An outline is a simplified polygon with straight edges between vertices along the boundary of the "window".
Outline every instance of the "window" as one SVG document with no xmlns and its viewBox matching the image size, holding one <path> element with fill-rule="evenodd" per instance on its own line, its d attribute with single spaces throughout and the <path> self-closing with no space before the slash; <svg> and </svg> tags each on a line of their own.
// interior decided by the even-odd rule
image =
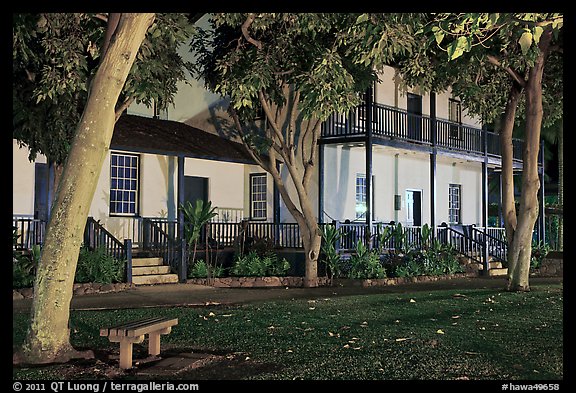
<svg viewBox="0 0 576 393">
<path fill-rule="evenodd" d="M 449 184 L 449 223 L 461 223 L 461 217 L 460 213 L 461 209 L 461 186 L 457 184 Z"/>
<path fill-rule="evenodd" d="M 139 175 L 139 157 L 135 155 L 131 155 L 111 153 L 111 173 L 110 177 L 111 181 L 110 188 L 110 214 L 125 215 L 136 215 L 138 210 L 138 197 L 139 183 L 138 179 Z"/>
<path fill-rule="evenodd" d="M 261 219 L 263 220 L 267 218 L 267 178 L 266 174 L 250 174 L 250 198 L 251 212 L 250 214 L 252 219 Z"/>
<path fill-rule="evenodd" d="M 456 124 L 451 124 L 450 127 L 449 137 L 453 139 L 462 139 L 461 122 L 462 124 L 462 114 L 461 105 L 460 101 L 453 99 L 449 99 L 449 121 L 452 123 L 458 123 Z"/>
<path fill-rule="evenodd" d="M 366 212 L 367 208 L 366 203 L 366 178 L 365 174 L 358 173 L 356 176 L 355 195 L 356 204 L 355 205 L 356 218 L 366 218 Z"/>
</svg>

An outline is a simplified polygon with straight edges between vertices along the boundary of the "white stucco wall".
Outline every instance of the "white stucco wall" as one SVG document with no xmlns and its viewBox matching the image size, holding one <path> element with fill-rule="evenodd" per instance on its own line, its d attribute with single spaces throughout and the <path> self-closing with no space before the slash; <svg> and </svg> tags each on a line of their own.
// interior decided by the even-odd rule
<svg viewBox="0 0 576 393">
<path fill-rule="evenodd" d="M 14 215 L 34 215 L 34 209 L 35 174 L 35 162 L 39 163 L 46 163 L 46 158 L 42 155 L 38 155 L 34 163 L 28 160 L 28 151 L 27 147 L 19 147 L 18 142 L 13 138 L 13 151 L 12 155 L 13 161 L 13 207 L 12 211 Z"/>
<path fill-rule="evenodd" d="M 422 223 L 430 223 L 431 214 L 430 207 L 430 166 L 429 155 L 410 151 L 382 146 L 375 146 L 373 152 L 374 208 L 374 220 L 378 222 L 396 221 L 407 224 L 406 190 L 421 190 Z M 355 185 L 357 173 L 365 174 L 365 151 L 363 147 L 348 147 L 340 145 L 331 145 L 325 147 L 325 178 L 324 209 L 328 216 L 324 216 L 325 221 L 329 221 L 333 218 L 338 220 L 355 219 Z M 450 183 L 461 185 L 461 204 L 462 224 L 481 224 L 481 164 L 437 155 L 436 203 L 436 225 L 448 220 L 448 188 Z M 401 195 L 401 210 L 394 211 L 394 194 Z"/>
</svg>

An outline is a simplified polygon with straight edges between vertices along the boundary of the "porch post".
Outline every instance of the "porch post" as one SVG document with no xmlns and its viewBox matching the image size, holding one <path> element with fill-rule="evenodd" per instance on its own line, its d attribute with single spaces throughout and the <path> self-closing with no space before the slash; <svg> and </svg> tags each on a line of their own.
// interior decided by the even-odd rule
<svg viewBox="0 0 576 393">
<path fill-rule="evenodd" d="M 538 240 L 544 242 L 546 241 L 545 230 L 545 194 L 544 171 L 544 147 L 543 142 L 540 142 L 540 163 L 542 166 L 540 180 L 540 198 L 539 215 L 538 220 L 540 224 L 538 228 Z"/>
<path fill-rule="evenodd" d="M 436 146 L 437 138 L 436 109 L 436 95 L 432 92 L 430 95 L 430 138 L 432 146 L 432 151 L 430 155 L 430 222 L 432 239 L 436 238 L 436 162 L 437 150 Z"/>
<path fill-rule="evenodd" d="M 488 167 L 487 144 L 487 131 L 486 126 L 482 126 L 482 134 L 484 155 L 484 159 L 482 163 L 482 225 L 484 232 L 482 247 L 482 256 L 484 263 L 484 272 L 488 273 L 490 266 L 489 262 L 488 247 L 487 229 L 488 225 Z"/>
<path fill-rule="evenodd" d="M 366 156 L 365 160 L 366 170 L 366 233 L 366 239 L 365 239 L 367 248 L 370 249 L 371 247 L 370 243 L 372 223 L 372 144 L 372 120 L 373 98 L 373 88 L 368 88 L 366 96 L 366 135 L 365 150 Z"/>
<path fill-rule="evenodd" d="M 178 208 L 178 235 L 177 239 L 179 240 L 179 266 L 178 271 L 179 281 L 182 283 L 186 282 L 187 276 L 187 263 L 186 242 L 184 238 L 184 214 L 182 210 Z M 185 157 L 181 156 L 178 156 L 178 172 L 177 177 L 178 207 L 184 203 L 184 173 Z"/>
<path fill-rule="evenodd" d="M 279 190 L 277 186 L 276 181 L 273 180 L 273 220 L 274 238 L 276 243 L 278 243 L 280 239 L 280 195 Z M 281 163 L 277 161 L 275 166 L 279 174 L 281 169 Z"/>
<path fill-rule="evenodd" d="M 503 221 L 502 200 L 502 171 L 500 171 L 498 176 L 499 188 L 498 209 L 498 227 L 502 227 L 504 226 Z"/>
<path fill-rule="evenodd" d="M 323 144 L 318 145 L 319 151 L 319 158 L 318 162 L 319 162 L 318 168 L 319 172 L 318 189 L 318 223 L 324 223 L 324 155 L 325 145 Z"/>
</svg>

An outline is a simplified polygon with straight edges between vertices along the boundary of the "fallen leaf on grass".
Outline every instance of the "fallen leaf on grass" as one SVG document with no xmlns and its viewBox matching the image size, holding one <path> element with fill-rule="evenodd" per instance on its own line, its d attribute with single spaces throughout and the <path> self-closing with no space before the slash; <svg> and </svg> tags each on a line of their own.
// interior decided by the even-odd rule
<svg viewBox="0 0 576 393">
<path fill-rule="evenodd" d="M 221 315 L 221 317 L 230 317 L 234 315 L 232 314 L 225 314 Z"/>
<path fill-rule="evenodd" d="M 213 317 L 217 315 L 212 312 L 211 311 L 208 315 L 209 317 Z"/>
<path fill-rule="evenodd" d="M 409 340 L 411 338 L 396 338 L 395 341 L 398 342 Z"/>
<path fill-rule="evenodd" d="M 450 318 L 455 319 L 457 319 L 461 317 L 459 315 L 455 315 Z"/>
<path fill-rule="evenodd" d="M 315 310 L 315 307 L 309 307 L 309 310 Z"/>
<path fill-rule="evenodd" d="M 468 351 L 465 351 L 464 354 L 471 355 L 479 355 L 480 353 Z"/>
<path fill-rule="evenodd" d="M 452 297 L 457 298 L 464 298 L 467 296 L 463 294 L 455 293 L 457 294 L 453 294 Z"/>
<path fill-rule="evenodd" d="M 411 298 L 409 302 L 411 303 L 415 303 L 417 301 Z"/>
<path fill-rule="evenodd" d="M 340 334 L 338 333 L 328 332 L 330 337 L 340 337 Z"/>
<path fill-rule="evenodd" d="M 289 349 L 285 352 L 289 353 L 293 353 L 294 352 L 290 349 Z"/>
<path fill-rule="evenodd" d="M 350 345 L 348 344 L 346 344 L 342 347 L 345 348 L 350 348 Z"/>
<path fill-rule="evenodd" d="M 435 332 L 438 334 L 445 334 L 445 332 L 441 329 L 439 329 Z"/>
</svg>

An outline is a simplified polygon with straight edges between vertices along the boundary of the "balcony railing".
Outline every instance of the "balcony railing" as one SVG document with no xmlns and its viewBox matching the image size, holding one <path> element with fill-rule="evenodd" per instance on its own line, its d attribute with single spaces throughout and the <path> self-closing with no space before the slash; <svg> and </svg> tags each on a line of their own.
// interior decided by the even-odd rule
<svg viewBox="0 0 576 393">
<path fill-rule="evenodd" d="M 372 104 L 372 135 L 376 138 L 394 139 L 429 146 L 433 146 L 432 121 L 429 116 L 413 114 L 397 108 L 381 104 Z M 486 154 L 493 157 L 501 157 L 501 152 L 498 134 L 463 124 L 452 122 L 446 119 L 436 118 L 435 122 L 436 130 L 435 140 L 436 146 L 440 148 L 460 151 L 478 155 L 484 155 L 484 142 L 486 141 Z M 367 123 L 365 106 L 359 106 L 345 114 L 334 114 L 323 123 L 321 137 L 326 141 L 333 139 L 339 140 L 365 136 Z M 513 159 L 522 161 L 522 140 L 513 137 Z"/>
</svg>

